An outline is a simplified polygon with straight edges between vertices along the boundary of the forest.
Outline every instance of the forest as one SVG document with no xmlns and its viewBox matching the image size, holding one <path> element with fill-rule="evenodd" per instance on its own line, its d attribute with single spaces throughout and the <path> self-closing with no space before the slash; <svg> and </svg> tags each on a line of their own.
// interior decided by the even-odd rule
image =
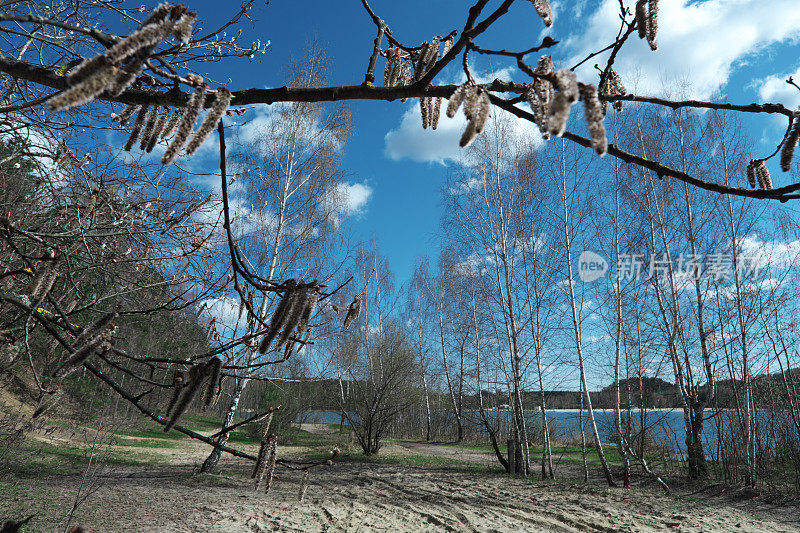
<svg viewBox="0 0 800 533">
<path fill-rule="evenodd" d="M 794 207 L 800 191 L 800 106 L 800 84 L 777 74 L 786 101 L 743 102 L 760 78 L 750 60 L 796 60 L 800 10 L 787 7 L 788 28 L 722 68 L 752 79 L 705 92 L 700 75 L 655 80 L 645 68 L 632 72 L 628 56 L 668 67 L 678 12 L 729 15 L 743 9 L 730 0 L 603 0 L 570 7 L 546 0 L 474 0 L 458 8 L 430 8 L 423 36 L 408 11 L 377 0 L 303 9 L 247 0 L 240 5 L 138 4 L 125 1 L 0 0 L 0 532 L 372 530 L 693 531 L 794 531 L 800 521 L 800 221 Z M 318 23 L 340 16 L 352 23 L 352 34 L 314 33 Z M 601 35 L 589 26 L 604 17 L 612 22 Z M 714 34 L 702 41 L 719 54 Z"/>
</svg>

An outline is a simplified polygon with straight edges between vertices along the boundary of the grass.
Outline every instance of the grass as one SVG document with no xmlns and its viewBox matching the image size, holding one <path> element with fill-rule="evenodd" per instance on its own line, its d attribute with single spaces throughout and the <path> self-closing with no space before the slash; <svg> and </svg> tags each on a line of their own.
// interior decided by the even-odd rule
<svg viewBox="0 0 800 533">
<path fill-rule="evenodd" d="M 366 456 L 360 453 L 346 454 L 342 455 L 337 461 L 356 463 L 434 467 L 468 473 L 497 473 L 502 471 L 499 467 L 465 461 L 447 457 L 412 454 L 402 454 L 382 455 L 379 451 L 377 455 Z M 329 454 L 316 453 L 309 456 L 314 459 L 328 459 Z"/>
<path fill-rule="evenodd" d="M 88 462 L 90 451 L 88 446 L 63 444 L 54 445 L 28 441 L 15 451 L 19 460 L 8 465 L 9 473 L 15 476 L 23 478 L 40 478 L 44 476 L 56 476 L 73 474 L 83 471 Z M 102 462 L 107 465 L 128 466 L 154 463 L 159 459 L 149 454 L 137 453 L 133 454 L 126 450 L 109 449 L 103 446 L 98 446 L 95 453 L 102 457 Z"/>
<path fill-rule="evenodd" d="M 342 433 L 326 434 L 314 433 L 294 427 L 290 427 L 281 430 L 277 432 L 278 442 L 287 445 L 315 448 L 320 448 L 324 447 L 330 449 L 337 447 L 342 448 L 349 445 L 350 441 L 350 432 Z"/>
<path fill-rule="evenodd" d="M 115 441 L 116 446 L 130 447 L 153 448 L 177 448 L 180 444 L 174 440 L 150 438 L 142 438 L 133 440 L 125 439 L 119 439 Z"/>
<path fill-rule="evenodd" d="M 571 464 L 583 465 L 583 460 L 581 447 L 576 445 L 555 445 L 550 448 L 554 463 Z M 471 443 L 444 443 L 447 445 L 459 448 L 473 451 L 494 452 L 493 446 L 487 443 L 483 444 Z M 612 466 L 622 466 L 622 459 L 615 447 L 605 446 L 604 451 L 607 462 Z M 594 448 L 587 447 L 586 452 L 586 460 L 589 465 L 600 465 L 599 455 Z M 543 451 L 542 446 L 534 446 L 530 448 L 531 459 L 540 458 Z M 646 459 L 650 462 L 660 461 L 660 456 L 655 452 L 646 453 Z M 507 456 L 507 446 L 500 444 L 499 449 L 504 456 Z"/>
<path fill-rule="evenodd" d="M 122 431 L 118 431 L 117 434 L 121 436 L 150 439 L 169 440 L 176 440 L 190 438 L 186 435 L 176 431 L 172 431 L 168 433 L 165 433 L 160 425 L 155 427 L 152 429 L 127 429 Z"/>
<path fill-rule="evenodd" d="M 0 481 L 0 502 L 3 502 L 2 509 L 5 515 L 3 519 L 10 517 L 21 519 L 33 514 L 35 515 L 30 522 L 21 528 L 20 532 L 27 533 L 38 531 L 43 531 L 45 524 L 49 525 L 56 524 L 63 520 L 71 505 L 75 492 L 70 490 L 67 494 L 60 490 L 43 485 L 34 487 L 20 486 L 19 484 Z"/>
</svg>

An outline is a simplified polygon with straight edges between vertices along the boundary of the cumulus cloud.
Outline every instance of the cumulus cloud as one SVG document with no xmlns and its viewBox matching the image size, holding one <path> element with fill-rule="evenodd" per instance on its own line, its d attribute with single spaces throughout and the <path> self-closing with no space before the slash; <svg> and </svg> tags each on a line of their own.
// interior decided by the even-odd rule
<svg viewBox="0 0 800 533">
<path fill-rule="evenodd" d="M 752 55 L 773 44 L 791 41 L 800 37 L 800 4 L 795 0 L 771 0 L 768 7 L 761 0 L 708 0 L 701 2 L 686 0 L 660 2 L 658 43 L 659 51 L 652 52 L 645 41 L 632 37 L 614 63 L 630 90 L 637 79 L 636 90 L 643 94 L 663 94 L 665 85 L 676 80 L 688 80 L 687 96 L 706 99 L 724 87 L 731 73 Z M 603 44 L 612 42 L 619 28 L 619 3 L 615 0 L 604 0 L 595 13 L 589 16 L 585 30 L 580 37 L 568 40 L 567 45 L 574 51 L 573 62 Z M 582 67 L 581 75 L 585 78 L 597 78 L 592 72 L 594 59 Z"/>
<path fill-rule="evenodd" d="M 218 332 L 222 335 L 234 331 L 236 327 L 238 316 L 239 300 L 230 297 L 222 296 L 204 300 L 200 305 L 205 308 L 208 315 L 216 319 L 215 325 Z"/>
<path fill-rule="evenodd" d="M 339 208 L 345 216 L 350 216 L 362 213 L 366 206 L 373 192 L 371 187 L 364 183 L 356 183 L 340 182 L 334 188 L 335 191 L 334 195 L 339 205 Z"/>
<path fill-rule="evenodd" d="M 325 200 L 330 219 L 336 229 L 340 226 L 343 220 L 349 217 L 362 214 L 365 210 L 373 191 L 371 187 L 365 183 L 358 183 L 340 182 L 330 188 L 325 196 Z"/>
<path fill-rule="evenodd" d="M 774 103 L 781 103 L 790 108 L 794 108 L 800 105 L 800 91 L 795 87 L 785 81 L 791 76 L 796 82 L 800 82 L 800 67 L 796 71 L 780 75 L 774 75 L 763 79 L 757 84 L 760 101 Z"/>
<path fill-rule="evenodd" d="M 439 124 L 436 130 L 422 128 L 418 99 L 414 99 L 408 105 L 399 125 L 385 135 L 385 155 L 396 161 L 408 158 L 417 162 L 437 163 L 443 165 L 449 162 L 462 163 L 464 152 L 459 146 L 459 142 L 467 123 L 463 114 L 459 111 L 454 118 L 448 118 L 445 113 L 448 100 L 443 99 Z M 491 113 L 503 118 L 508 117 L 512 124 L 514 133 L 541 142 L 541 135 L 536 126 L 526 120 L 518 118 L 493 106 Z M 477 83 L 488 83 L 495 79 L 510 80 L 517 71 L 513 66 L 476 77 Z M 450 83 L 461 84 L 466 80 L 462 72 L 459 78 L 450 81 L 442 80 L 444 84 Z"/>
<path fill-rule="evenodd" d="M 748 258 L 760 268 L 787 268 L 800 266 L 800 240 L 782 241 L 766 241 L 762 239 L 756 234 L 752 234 L 740 240 L 741 252 L 742 258 Z"/>
</svg>

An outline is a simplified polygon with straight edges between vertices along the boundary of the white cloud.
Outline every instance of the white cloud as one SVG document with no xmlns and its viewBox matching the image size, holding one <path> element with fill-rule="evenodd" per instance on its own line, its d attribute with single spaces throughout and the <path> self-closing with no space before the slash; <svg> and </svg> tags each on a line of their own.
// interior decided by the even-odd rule
<svg viewBox="0 0 800 533">
<path fill-rule="evenodd" d="M 615 67 L 631 90 L 637 78 L 636 91 L 645 94 L 663 94 L 665 85 L 677 80 L 687 80 L 690 85 L 687 96 L 706 99 L 725 86 L 731 73 L 751 55 L 772 44 L 794 40 L 800 37 L 800 4 L 795 0 L 772 0 L 768 2 L 757 0 L 708 0 L 701 2 L 686 0 L 673 0 L 660 3 L 658 44 L 659 50 L 652 53 L 646 42 L 633 35 L 617 59 Z M 619 4 L 617 0 L 604 0 L 601 6 L 588 20 L 586 29 L 579 38 L 569 40 L 568 44 L 575 52 L 571 63 L 613 40 L 619 28 Z M 592 72 L 595 59 L 581 67 L 583 78 L 596 77 Z"/>
<path fill-rule="evenodd" d="M 757 261 L 759 268 L 780 267 L 787 268 L 800 266 L 800 240 L 784 241 L 775 241 L 771 242 L 762 240 L 757 234 L 752 234 L 740 240 L 741 251 L 741 255 L 745 258 Z"/>
<path fill-rule="evenodd" d="M 781 103 L 790 108 L 794 108 L 800 105 L 800 90 L 786 82 L 789 77 L 793 77 L 796 83 L 800 83 L 800 67 L 795 72 L 782 75 L 774 75 L 763 79 L 757 84 L 760 102 Z"/>
<path fill-rule="evenodd" d="M 364 183 L 356 183 L 340 182 L 334 188 L 334 195 L 339 208 L 344 216 L 350 216 L 362 213 L 371 197 L 373 191 L 371 187 Z"/>
<path fill-rule="evenodd" d="M 385 135 L 385 154 L 394 161 L 406 158 L 419 162 L 444 164 L 448 162 L 463 163 L 464 152 L 458 145 L 466 125 L 466 119 L 461 111 L 453 118 L 448 118 L 445 113 L 448 100 L 442 99 L 440 118 L 437 129 L 422 129 L 419 101 L 415 98 L 403 115 L 400 125 Z M 511 120 L 513 132 L 526 138 L 541 142 L 541 136 L 536 126 L 524 119 L 518 118 L 493 106 L 489 117 L 495 115 L 499 118 L 507 117 Z M 496 79 L 511 80 L 517 69 L 509 67 L 475 77 L 477 83 L 488 83 Z M 441 80 L 442 84 L 451 83 L 463 84 L 466 78 L 462 72 L 459 78 L 452 80 Z"/>
<path fill-rule="evenodd" d="M 223 335 L 234 330 L 236 326 L 238 318 L 239 300 L 228 297 L 222 296 L 205 300 L 200 305 L 205 308 L 210 316 L 216 319 L 215 325 L 218 332 Z"/>
<path fill-rule="evenodd" d="M 447 101 L 443 99 L 439 124 L 436 130 L 422 128 L 419 107 L 416 102 L 407 109 L 398 128 L 389 131 L 385 137 L 385 154 L 395 161 L 407 158 L 419 162 L 431 162 L 443 164 L 447 161 L 458 161 L 461 156 L 459 141 L 466 124 L 466 120 L 460 112 L 454 119 L 447 118 L 444 112 Z"/>
</svg>

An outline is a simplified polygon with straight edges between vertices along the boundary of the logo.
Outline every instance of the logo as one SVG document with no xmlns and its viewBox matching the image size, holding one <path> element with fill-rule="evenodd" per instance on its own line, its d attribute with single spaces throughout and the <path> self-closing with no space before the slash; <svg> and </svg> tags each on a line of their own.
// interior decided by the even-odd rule
<svg viewBox="0 0 800 533">
<path fill-rule="evenodd" d="M 605 276 L 608 269 L 608 263 L 602 256 L 590 251 L 585 251 L 580 254 L 578 261 L 579 273 L 580 280 L 586 283 L 594 281 Z"/>
</svg>

